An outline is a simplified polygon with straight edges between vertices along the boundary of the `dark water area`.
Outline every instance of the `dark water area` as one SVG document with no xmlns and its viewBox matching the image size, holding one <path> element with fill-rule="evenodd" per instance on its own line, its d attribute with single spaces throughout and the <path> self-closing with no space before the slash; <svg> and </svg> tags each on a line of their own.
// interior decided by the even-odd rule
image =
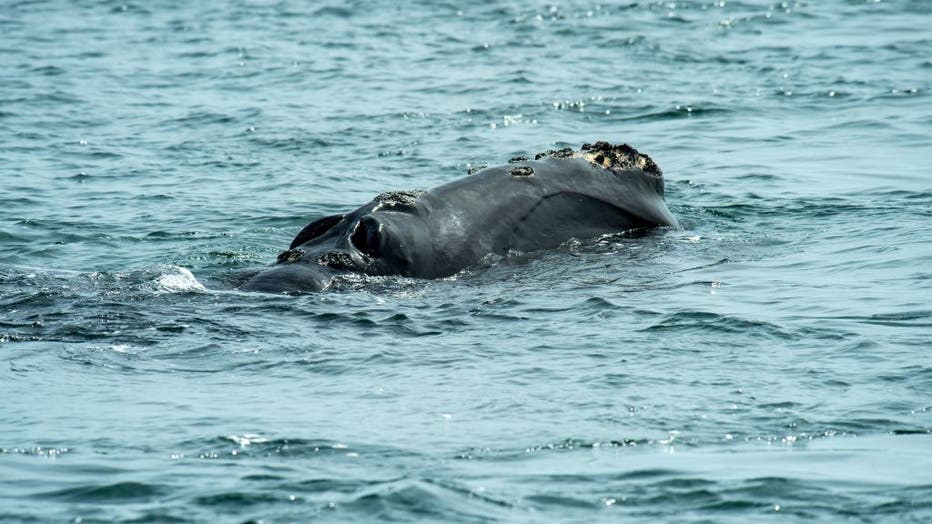
<svg viewBox="0 0 932 524">
<path fill-rule="evenodd" d="M 5 522 L 890 522 L 932 521 L 932 70 L 932 3 L 921 0 L 795 2 L 443 3 L 241 1 L 221 3 L 154 1 L 2 2 L 0 23 L 0 521 Z M 464 176 L 469 167 L 596 140 L 628 143 L 653 156 L 667 177 L 667 201 L 682 228 L 573 241 L 547 253 L 512 253 L 441 281 L 361 276 L 322 294 L 283 296 L 238 292 L 243 275 L 269 264 L 312 219 L 355 208 L 381 191 L 430 187 Z"/>
</svg>

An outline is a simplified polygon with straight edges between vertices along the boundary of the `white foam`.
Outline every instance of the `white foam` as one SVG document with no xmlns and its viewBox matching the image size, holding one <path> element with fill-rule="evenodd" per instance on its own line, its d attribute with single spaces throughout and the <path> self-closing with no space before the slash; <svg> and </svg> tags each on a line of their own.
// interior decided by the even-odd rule
<svg viewBox="0 0 932 524">
<path fill-rule="evenodd" d="M 159 291 L 173 293 L 198 292 L 206 291 L 206 289 L 187 268 L 177 266 L 167 266 L 164 272 L 156 278 L 155 282 Z"/>
</svg>

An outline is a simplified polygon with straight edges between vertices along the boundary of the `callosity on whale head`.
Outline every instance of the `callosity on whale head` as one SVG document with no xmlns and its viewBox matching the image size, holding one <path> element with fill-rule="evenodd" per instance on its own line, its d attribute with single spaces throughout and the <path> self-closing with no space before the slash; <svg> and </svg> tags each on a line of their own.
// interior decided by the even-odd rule
<svg viewBox="0 0 932 524">
<path fill-rule="evenodd" d="M 240 287 L 245 290 L 271 292 L 311 292 L 326 289 L 337 275 L 350 272 L 372 275 L 400 275 L 418 278 L 435 278 L 451 275 L 474 264 L 490 253 L 502 254 L 510 250 L 531 251 L 553 248 L 571 238 L 586 238 L 630 229 L 678 225 L 665 203 L 663 174 L 653 160 L 629 146 L 599 142 L 574 150 L 569 148 L 537 154 L 534 160 L 519 157 L 502 166 L 491 167 L 427 191 L 400 191 L 384 193 L 349 214 L 322 217 L 303 228 L 273 266 L 260 272 Z"/>
</svg>

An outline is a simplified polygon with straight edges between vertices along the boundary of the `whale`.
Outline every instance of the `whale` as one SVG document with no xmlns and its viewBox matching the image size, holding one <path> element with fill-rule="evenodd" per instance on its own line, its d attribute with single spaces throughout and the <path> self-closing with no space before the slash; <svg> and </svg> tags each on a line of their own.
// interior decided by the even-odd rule
<svg viewBox="0 0 932 524">
<path fill-rule="evenodd" d="M 539 153 L 532 158 L 516 157 L 502 165 L 489 167 L 428 190 L 385 191 L 354 211 L 319 218 L 301 229 L 273 264 L 242 283 L 240 290 L 273 293 L 311 293 L 329 289 L 340 275 L 351 273 L 379 276 L 392 275 L 424 279 L 447 277 L 476 265 L 491 254 L 528 253 L 556 248 L 570 239 L 587 239 L 618 232 L 661 227 L 678 228 L 678 222 L 665 203 L 663 172 L 649 156 L 628 145 L 601 141 L 583 145 L 578 149 L 566 148 Z"/>
</svg>

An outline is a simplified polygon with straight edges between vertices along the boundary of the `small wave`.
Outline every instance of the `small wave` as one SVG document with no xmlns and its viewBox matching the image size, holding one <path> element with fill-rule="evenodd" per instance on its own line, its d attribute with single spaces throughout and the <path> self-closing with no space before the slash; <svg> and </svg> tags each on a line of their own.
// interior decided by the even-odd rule
<svg viewBox="0 0 932 524">
<path fill-rule="evenodd" d="M 507 517 L 515 507 L 515 503 L 486 493 L 484 489 L 475 489 L 453 482 L 428 479 L 416 480 L 406 479 L 385 483 L 354 498 L 334 505 L 336 509 L 358 513 L 361 521 L 378 514 L 379 520 L 394 521 L 408 520 L 411 515 L 418 515 L 428 521 L 443 522 L 477 522 L 489 520 L 492 516 L 504 511 L 499 517 Z"/>
<path fill-rule="evenodd" d="M 326 6 L 318 9 L 313 13 L 312 17 L 331 17 L 343 19 L 350 18 L 357 12 L 349 8 L 333 6 Z"/>
<path fill-rule="evenodd" d="M 218 506 L 228 508 L 233 507 L 238 508 L 260 504 L 268 504 L 281 501 L 282 497 L 278 494 L 264 493 L 252 493 L 235 491 L 202 496 L 194 498 L 194 503 L 203 506 Z"/>
<path fill-rule="evenodd" d="M 640 121 L 649 122 L 675 119 L 699 117 L 724 115 L 732 112 L 732 110 L 726 108 L 710 107 L 702 107 L 685 104 L 680 104 L 670 109 L 650 112 L 620 118 L 620 120 L 631 121 Z"/>
<path fill-rule="evenodd" d="M 55 66 L 48 65 L 50 66 L 42 66 L 33 68 L 31 72 L 42 75 L 47 76 L 58 76 L 64 74 L 66 71 L 62 68 Z"/>
<path fill-rule="evenodd" d="M 75 502 L 118 503 L 153 499 L 167 491 L 161 486 L 138 482 L 127 481 L 104 485 L 90 484 L 43 493 L 36 496 L 44 498 L 58 499 Z"/>
<path fill-rule="evenodd" d="M 894 313 L 880 313 L 872 315 L 866 318 L 854 317 L 852 319 L 866 323 L 879 325 L 903 327 L 914 327 L 927 328 L 932 327 L 932 311 L 926 310 L 919 310 L 915 311 L 910 311 Z"/>
<path fill-rule="evenodd" d="M 199 439 L 182 442 L 174 447 L 179 450 L 176 454 L 177 458 L 193 458 L 210 460 L 272 457 L 287 457 L 291 459 L 330 459 L 337 460 L 373 457 L 396 459 L 418 457 L 417 453 L 390 446 L 323 439 L 303 438 L 277 438 L 267 437 L 257 433 L 242 433 L 208 439 Z"/>
<path fill-rule="evenodd" d="M 306 152 L 323 151 L 330 146 L 330 142 L 318 137 L 254 137 L 249 141 L 260 147 L 285 152 Z"/>
<path fill-rule="evenodd" d="M 35 446 L 36 447 L 22 448 L 15 447 L 11 448 L 0 448 L 0 455 L 6 454 L 32 456 L 50 458 L 55 458 L 72 452 L 72 448 L 62 447 L 64 448 Z"/>
<path fill-rule="evenodd" d="M 588 440 L 573 438 L 569 438 L 557 441 L 540 444 L 534 444 L 523 447 L 495 449 L 489 448 L 476 448 L 460 451 L 454 457 L 459 460 L 482 460 L 501 461 L 526 460 L 529 455 L 540 453 L 555 452 L 567 452 L 571 451 L 634 447 L 654 444 L 669 445 L 670 441 L 666 439 L 651 440 L 647 438 L 640 437 L 638 438 L 619 438 L 607 440 Z"/>
<path fill-rule="evenodd" d="M 699 311 L 685 311 L 666 315 L 659 321 L 641 330 L 649 332 L 716 332 L 728 334 L 740 334 L 746 336 L 751 336 L 755 335 L 782 340 L 790 340 L 796 338 L 796 334 L 770 322 L 749 320 L 735 316 Z"/>
</svg>

